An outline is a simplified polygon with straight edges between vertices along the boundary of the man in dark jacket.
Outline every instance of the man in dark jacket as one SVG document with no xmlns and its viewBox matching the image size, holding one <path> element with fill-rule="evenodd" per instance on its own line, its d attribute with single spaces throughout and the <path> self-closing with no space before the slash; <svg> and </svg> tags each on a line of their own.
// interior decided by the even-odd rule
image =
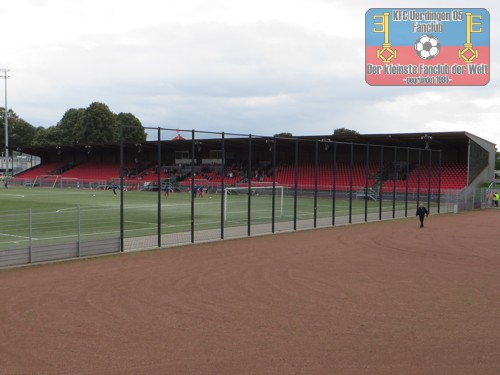
<svg viewBox="0 0 500 375">
<path fill-rule="evenodd" d="M 424 227 L 424 220 L 425 216 L 428 216 L 429 212 L 423 204 L 421 202 L 416 211 L 416 216 L 418 216 L 420 221 L 420 228 Z"/>
</svg>

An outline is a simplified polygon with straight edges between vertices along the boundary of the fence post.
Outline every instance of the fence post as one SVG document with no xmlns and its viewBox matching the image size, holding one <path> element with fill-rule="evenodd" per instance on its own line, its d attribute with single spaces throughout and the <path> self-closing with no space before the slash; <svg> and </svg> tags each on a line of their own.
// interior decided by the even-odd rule
<svg viewBox="0 0 500 375">
<path fill-rule="evenodd" d="M 318 140 L 316 140 L 315 143 L 315 156 L 314 177 L 314 225 L 313 225 L 315 229 L 317 226 L 317 209 L 318 203 L 317 205 L 318 197 L 318 156 L 319 158 L 318 152 L 319 154 L 318 147 Z"/>
<path fill-rule="evenodd" d="M 32 261 L 32 210 L 30 207 L 29 212 L 29 262 L 31 265 Z"/>
<path fill-rule="evenodd" d="M 397 159 L 397 146 L 394 146 L 393 166 L 393 187 L 392 206 L 392 217 L 394 220 L 396 211 L 395 212 L 396 206 L 396 180 L 398 179 L 399 175 L 399 169 L 396 173 L 395 167 Z"/>
<path fill-rule="evenodd" d="M 298 201 L 297 203 L 298 191 L 298 161 L 299 143 L 299 139 L 297 136 L 295 139 L 295 151 L 294 172 L 294 200 L 293 229 L 296 230 L 297 228 L 297 207 Z"/>
<path fill-rule="evenodd" d="M 384 174 L 384 147 L 385 146 L 381 145 L 380 158 L 380 168 L 381 172 L 379 188 L 379 198 L 378 196 L 379 202 L 379 220 L 382 220 L 382 204 L 383 194 Z"/>
<path fill-rule="evenodd" d="M 421 174 L 421 149 L 419 149 L 418 152 L 418 163 L 417 186 L 417 207 L 420 202 L 420 192 Z"/>
<path fill-rule="evenodd" d="M 252 136 L 253 135 L 249 134 L 248 146 L 249 148 L 248 152 L 247 175 L 248 185 L 247 208 L 247 235 L 251 237 L 251 192 L 252 162 L 251 164 L 252 156 Z"/>
<path fill-rule="evenodd" d="M 333 154 L 333 166 L 332 170 L 333 176 L 332 186 L 333 184 L 332 191 L 333 189 L 332 198 L 332 226 L 336 225 L 335 224 L 336 199 L 336 186 L 337 164 L 337 142 L 335 142 L 334 141 L 332 150 Z"/>
<path fill-rule="evenodd" d="M 368 195 L 369 185 L 368 187 L 369 179 L 369 144 L 367 144 L 366 147 L 366 151 L 365 172 L 365 177 L 364 198 L 364 221 L 367 222 L 368 220 Z"/>
<path fill-rule="evenodd" d="M 431 194 L 431 187 L 432 169 L 432 150 L 429 150 L 429 164 L 428 183 L 427 202 L 427 207 L 430 208 Z"/>
<path fill-rule="evenodd" d="M 438 151 L 439 161 L 439 172 L 438 179 L 438 203 L 437 201 L 438 209 L 438 213 L 440 213 L 441 187 L 442 168 L 442 150 L 440 150 Z"/>
<path fill-rule="evenodd" d="M 157 205 L 158 209 L 157 214 L 157 246 L 161 248 L 161 235 L 162 237 L 161 226 L 162 223 L 161 218 L 161 195 L 162 191 L 161 176 L 161 138 L 160 127 L 158 127 L 157 132 L 157 182 L 158 186 L 157 201 Z"/>
<path fill-rule="evenodd" d="M 275 233 L 275 205 L 276 183 L 276 155 L 277 141 L 276 137 L 273 137 L 272 144 L 272 164 L 273 178 L 272 182 L 273 186 L 272 191 L 272 233 Z M 283 210 L 281 210 L 282 214 Z M 283 202 L 283 200 L 280 201 Z"/>
<path fill-rule="evenodd" d="M 123 194 L 124 172 L 124 140 L 123 125 L 120 125 L 120 252 L 124 252 L 124 198 Z"/>
<path fill-rule="evenodd" d="M 408 146 L 406 157 L 407 155 L 406 164 L 406 174 L 405 179 L 406 177 L 405 190 L 405 217 L 408 217 L 408 194 L 409 184 L 409 180 L 410 168 L 409 170 L 410 164 L 410 149 Z"/>
<path fill-rule="evenodd" d="M 225 209 L 224 211 L 225 203 L 225 148 L 225 134 L 226 133 L 222 132 L 221 137 L 221 152 L 222 154 L 221 167 L 221 216 L 220 221 L 221 219 L 221 228 L 220 236 L 221 234 L 221 239 L 224 239 L 224 224 L 225 216 L 224 218 Z M 216 185 L 216 192 L 218 188 Z"/>
<path fill-rule="evenodd" d="M 194 164 L 195 162 L 195 131 L 193 128 L 192 133 L 191 148 L 191 243 L 194 243 L 194 214 L 195 216 L 194 207 L 194 199 L 196 195 L 196 192 L 194 188 L 194 182 L 195 168 Z"/>
<path fill-rule="evenodd" d="M 353 223 L 352 222 L 352 217 L 353 201 L 352 203 L 353 196 L 352 192 L 353 188 L 353 175 L 354 163 L 353 159 L 354 155 L 354 147 L 352 142 L 350 145 L 350 160 L 349 173 L 350 177 L 349 184 L 349 224 Z"/>
<path fill-rule="evenodd" d="M 80 206 L 77 206 L 77 212 L 76 210 L 77 216 L 77 257 L 80 257 L 80 244 L 81 238 L 80 240 L 81 230 L 81 223 L 80 210 Z"/>
</svg>

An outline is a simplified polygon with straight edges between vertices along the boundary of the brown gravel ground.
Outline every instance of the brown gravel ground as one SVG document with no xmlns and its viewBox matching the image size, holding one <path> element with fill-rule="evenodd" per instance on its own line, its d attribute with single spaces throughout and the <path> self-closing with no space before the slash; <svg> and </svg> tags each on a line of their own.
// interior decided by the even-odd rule
<svg viewBox="0 0 500 375">
<path fill-rule="evenodd" d="M 418 220 L 413 218 L 216 242 L 159 250 L 18 268 L 0 271 L 0 375 L 71 374 L 463 374 L 500 374 L 500 209 L 485 209 L 466 213 L 429 216 L 423 229 L 418 229 Z"/>
</svg>

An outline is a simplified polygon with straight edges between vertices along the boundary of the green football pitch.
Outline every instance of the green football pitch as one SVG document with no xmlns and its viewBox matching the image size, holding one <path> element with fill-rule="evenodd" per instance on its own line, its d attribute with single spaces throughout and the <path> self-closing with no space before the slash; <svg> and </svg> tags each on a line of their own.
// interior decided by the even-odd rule
<svg viewBox="0 0 500 375">
<path fill-rule="evenodd" d="M 4 249 L 33 244 L 53 244 L 93 239 L 119 237 L 120 232 L 121 197 L 119 190 L 115 196 L 111 190 L 101 190 L 10 187 L 0 190 L 0 249 Z M 168 197 L 156 192 L 126 191 L 123 195 L 123 226 L 125 238 L 185 232 L 190 232 L 192 227 L 196 231 L 225 227 L 246 226 L 250 221 L 251 225 L 272 223 L 272 196 L 262 194 L 250 197 L 250 202 L 247 194 L 233 194 L 222 200 L 222 194 L 208 194 L 201 198 L 192 199 L 191 194 L 184 192 L 170 193 Z M 275 198 L 274 222 L 293 221 L 294 216 L 299 220 L 306 220 L 315 218 L 331 218 L 334 212 L 336 217 L 352 214 L 361 214 L 365 212 L 365 200 L 352 200 L 351 206 L 346 199 L 334 199 L 330 196 L 314 199 L 313 195 L 295 197 L 286 194 L 282 200 L 278 194 Z M 369 201 L 367 208 L 370 213 L 378 212 L 380 208 L 379 202 Z M 382 211 L 389 211 L 393 209 L 392 201 L 382 203 Z M 396 209 L 404 209 L 404 202 L 398 202 Z"/>
</svg>

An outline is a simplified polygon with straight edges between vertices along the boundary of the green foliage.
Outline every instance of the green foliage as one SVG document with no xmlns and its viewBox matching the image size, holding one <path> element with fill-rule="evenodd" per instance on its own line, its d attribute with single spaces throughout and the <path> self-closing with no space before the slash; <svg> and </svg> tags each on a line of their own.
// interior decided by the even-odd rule
<svg viewBox="0 0 500 375">
<path fill-rule="evenodd" d="M 36 133 L 36 129 L 31 125 L 25 121 L 21 119 L 17 119 L 9 123 L 9 145 L 13 147 L 23 146 L 25 142 L 31 143 Z"/>
<path fill-rule="evenodd" d="M 140 121 L 133 114 L 129 113 L 119 113 L 116 118 L 117 126 L 124 126 L 124 142 L 142 142 L 146 141 L 147 135 Z"/>
<path fill-rule="evenodd" d="M 339 129 L 335 129 L 333 135 L 359 135 L 360 133 L 354 130 L 349 129 L 345 128 L 337 128 Z"/>
<path fill-rule="evenodd" d="M 500 170 L 500 152 L 497 151 L 496 153 L 495 164 L 495 170 Z"/>
<path fill-rule="evenodd" d="M 94 102 L 85 110 L 80 120 L 76 125 L 74 130 L 75 140 L 77 144 L 99 144 L 114 143 L 119 140 L 118 128 L 116 122 L 116 117 L 110 110 L 106 104 Z"/>
<path fill-rule="evenodd" d="M 31 145 L 38 146 L 53 145 L 62 144 L 59 142 L 60 138 L 60 132 L 59 128 L 53 126 L 48 128 L 40 127 L 36 129 L 36 132 Z"/>
<path fill-rule="evenodd" d="M 119 124 L 127 125 L 127 130 L 124 134 L 126 142 L 146 141 L 147 135 L 139 119 L 130 113 L 121 113 L 117 115 L 111 112 L 106 104 L 93 102 L 87 108 L 71 109 L 67 110 L 57 125 L 49 127 L 35 127 L 20 118 L 9 108 L 8 113 L 9 135 L 9 147 L 82 144 L 96 144 L 115 143 L 119 141 Z M 0 108 L 0 144 L 5 144 L 5 111 Z"/>
<path fill-rule="evenodd" d="M 276 134 L 273 136 L 278 137 L 285 138 L 289 138 L 293 137 L 292 133 L 287 132 L 283 132 L 281 133 Z"/>
<path fill-rule="evenodd" d="M 58 141 L 59 144 L 72 144 L 76 143 L 77 137 L 75 133 L 77 126 L 82 120 L 85 110 L 84 108 L 76 109 L 72 108 L 65 112 L 62 119 L 59 122 L 56 127 L 60 130 L 60 138 Z"/>
<path fill-rule="evenodd" d="M 7 114 L 8 118 L 9 136 L 9 147 L 20 147 L 24 145 L 29 145 L 31 144 L 37 130 L 31 125 L 22 119 L 18 117 L 16 113 L 10 109 L 9 109 Z M 0 144 L 5 144 L 5 112 L 4 108 L 0 108 Z"/>
</svg>

